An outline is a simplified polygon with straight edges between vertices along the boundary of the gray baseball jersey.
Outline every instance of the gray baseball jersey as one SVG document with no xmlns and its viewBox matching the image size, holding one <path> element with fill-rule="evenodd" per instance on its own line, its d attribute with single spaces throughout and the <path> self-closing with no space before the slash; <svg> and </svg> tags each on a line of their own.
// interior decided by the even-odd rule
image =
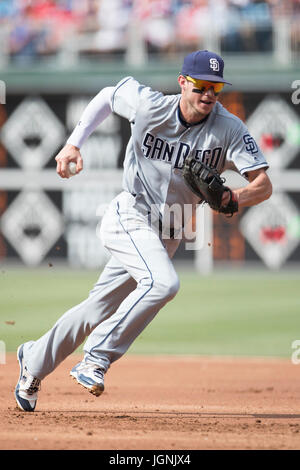
<svg viewBox="0 0 300 470">
<path fill-rule="evenodd" d="M 136 207 L 148 210 L 151 205 L 156 205 L 163 216 L 165 204 L 171 206 L 176 203 L 184 207 L 185 204 L 197 204 L 200 200 L 186 185 L 182 177 L 183 160 L 192 153 L 196 158 L 217 169 L 220 173 L 229 168 L 236 170 L 242 175 L 246 175 L 250 170 L 269 167 L 261 151 L 245 125 L 240 119 L 226 110 L 221 104 L 217 102 L 208 117 L 198 124 L 190 125 L 184 122 L 180 115 L 179 106 L 181 95 L 165 95 L 141 84 L 132 77 L 126 77 L 118 83 L 112 96 L 112 110 L 119 115 L 129 119 L 132 135 L 127 147 L 124 163 L 123 188 L 136 196 Z"/>
</svg>

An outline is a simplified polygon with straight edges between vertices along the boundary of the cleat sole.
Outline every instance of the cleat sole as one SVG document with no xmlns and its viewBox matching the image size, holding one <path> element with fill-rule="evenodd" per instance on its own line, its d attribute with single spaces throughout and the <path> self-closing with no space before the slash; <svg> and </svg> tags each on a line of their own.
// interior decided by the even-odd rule
<svg viewBox="0 0 300 470">
<path fill-rule="evenodd" d="M 77 378 L 70 374 L 71 378 L 76 381 L 76 383 L 82 387 L 90 393 L 97 397 L 101 395 L 103 393 L 104 389 L 104 385 L 95 385 L 90 388 L 87 386 L 78 381 Z"/>
</svg>

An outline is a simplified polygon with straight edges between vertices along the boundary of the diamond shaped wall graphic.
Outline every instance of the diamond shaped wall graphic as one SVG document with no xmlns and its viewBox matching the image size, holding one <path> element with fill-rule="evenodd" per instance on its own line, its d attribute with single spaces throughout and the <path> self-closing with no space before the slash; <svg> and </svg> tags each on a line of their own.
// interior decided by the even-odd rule
<svg viewBox="0 0 300 470">
<path fill-rule="evenodd" d="M 272 168 L 281 168 L 285 167 L 294 159 L 300 148 L 296 139 L 292 138 L 292 129 L 298 130 L 300 121 L 298 116 L 291 106 L 286 103 L 280 96 L 273 95 L 264 99 L 255 110 L 248 120 L 247 125 L 248 129 L 259 145 L 263 152 L 267 160 Z"/>
<path fill-rule="evenodd" d="M 25 264 L 30 265 L 38 265 L 43 259 L 51 247 L 63 232 L 63 223 L 62 216 L 45 193 L 38 191 L 24 191 L 19 194 L 10 205 L 1 218 L 1 228 L 2 232 L 22 258 Z"/>
<path fill-rule="evenodd" d="M 44 166 L 52 156 L 52 155 L 65 139 L 65 129 L 63 125 L 46 103 L 45 101 L 38 97 L 34 97 L 24 99 L 22 102 L 9 117 L 2 129 L 1 135 L 1 139 L 4 144 L 13 157 L 20 166 L 26 168 L 40 168 Z"/>
<path fill-rule="evenodd" d="M 289 196 L 283 193 L 274 193 L 270 199 L 256 206 L 250 208 L 242 218 L 240 224 L 241 232 L 252 247 L 270 269 L 277 269 L 283 264 L 298 245 L 299 243 L 299 233 L 292 228 L 299 219 L 299 213 L 297 208 Z"/>
</svg>

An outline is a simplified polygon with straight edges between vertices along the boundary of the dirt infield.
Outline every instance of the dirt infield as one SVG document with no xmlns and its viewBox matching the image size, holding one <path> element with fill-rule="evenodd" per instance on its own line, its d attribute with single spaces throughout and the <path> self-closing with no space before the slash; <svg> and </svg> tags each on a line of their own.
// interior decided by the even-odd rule
<svg viewBox="0 0 300 470">
<path fill-rule="evenodd" d="M 5 365 L 0 365 L 0 412 L 1 418 L 0 449 L 90 449 L 113 450 L 240 449 L 300 449 L 300 366 L 293 365 L 290 360 L 260 359 L 243 359 L 191 357 L 140 357 L 128 355 L 113 365 L 106 375 L 106 390 L 99 399 L 93 396 L 71 379 L 68 372 L 78 360 L 78 356 L 71 356 L 43 381 L 35 413 L 23 413 L 16 408 L 13 392 L 19 371 L 15 355 L 9 354 Z"/>
</svg>

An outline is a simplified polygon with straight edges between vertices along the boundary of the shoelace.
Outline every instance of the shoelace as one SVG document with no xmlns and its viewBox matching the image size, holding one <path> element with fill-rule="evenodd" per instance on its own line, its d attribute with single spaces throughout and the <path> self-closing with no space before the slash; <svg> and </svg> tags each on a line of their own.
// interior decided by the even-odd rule
<svg viewBox="0 0 300 470">
<path fill-rule="evenodd" d="M 94 374 L 99 377 L 102 378 L 103 378 L 104 371 L 100 368 L 98 367 L 94 369 Z"/>
<path fill-rule="evenodd" d="M 79 371 L 82 370 L 82 371 L 91 369 L 91 367 L 94 371 L 95 372 L 97 371 L 99 373 L 104 374 L 104 370 L 95 364 L 87 363 L 82 363 L 78 368 L 77 370 Z"/>
<path fill-rule="evenodd" d="M 26 391 L 29 395 L 31 395 L 35 393 L 40 390 L 40 385 L 41 381 L 38 378 L 34 377 L 31 382 L 30 385 Z"/>
</svg>

